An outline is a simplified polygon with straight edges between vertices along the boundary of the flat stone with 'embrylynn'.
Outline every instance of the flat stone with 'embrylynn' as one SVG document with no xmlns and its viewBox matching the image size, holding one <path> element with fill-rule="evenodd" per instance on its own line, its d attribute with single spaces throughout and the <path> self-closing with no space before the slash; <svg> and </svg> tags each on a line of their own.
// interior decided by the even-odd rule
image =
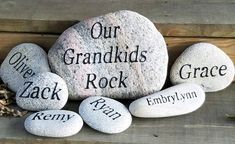
<svg viewBox="0 0 235 144">
<path fill-rule="evenodd" d="M 205 93 L 201 87 L 199 85 L 187 83 L 183 83 L 158 92 L 153 94 L 136 100 L 131 103 L 129 107 L 131 114 L 137 117 L 152 118 L 168 117 L 181 115 L 190 113 L 196 110 L 201 107 L 205 100 Z"/>
</svg>

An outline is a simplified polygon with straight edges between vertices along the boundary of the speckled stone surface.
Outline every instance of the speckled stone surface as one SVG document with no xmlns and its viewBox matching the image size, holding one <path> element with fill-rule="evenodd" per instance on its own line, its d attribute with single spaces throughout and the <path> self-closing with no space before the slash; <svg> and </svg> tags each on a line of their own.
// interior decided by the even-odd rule
<svg viewBox="0 0 235 144">
<path fill-rule="evenodd" d="M 59 109 L 63 108 L 66 103 L 68 99 L 68 91 L 67 86 L 65 82 L 62 78 L 55 74 L 50 72 L 46 72 L 42 73 L 39 73 L 32 77 L 26 80 L 24 84 L 20 87 L 16 94 L 16 99 L 17 105 L 24 109 L 30 110 L 33 111 L 47 110 L 54 109 Z"/>
<path fill-rule="evenodd" d="M 173 65 L 171 69 L 170 76 L 171 81 L 173 84 L 177 84 L 186 82 L 195 83 L 201 85 L 206 92 L 213 92 L 225 89 L 227 87 L 232 83 L 234 76 L 234 65 L 231 59 L 220 49 L 214 45 L 213 45 L 209 43 L 198 43 L 191 46 L 184 51 L 177 59 Z"/>
<path fill-rule="evenodd" d="M 135 12 L 123 10 L 82 21 L 66 30 L 58 39 L 49 51 L 48 55 L 49 61 L 52 71 L 63 77 L 68 84 L 70 99 L 82 99 L 94 95 L 125 99 L 141 97 L 152 93 L 161 90 L 166 80 L 168 59 L 168 54 L 165 42 L 163 37 L 155 27 L 151 21 L 145 17 Z"/>
<path fill-rule="evenodd" d="M 53 137 L 66 137 L 74 135 L 78 133 L 81 129 L 83 125 L 83 121 L 81 117 L 76 113 L 71 111 L 63 110 L 45 110 L 47 111 L 42 111 L 32 114 L 25 119 L 24 125 L 25 129 L 30 133 L 38 136 Z"/>
<path fill-rule="evenodd" d="M 121 103 L 115 100 L 109 98 L 97 96 L 92 96 L 82 101 L 82 102 L 79 107 L 79 113 L 83 119 L 85 123 L 94 129 L 101 132 L 111 134 L 119 133 L 124 131 L 131 125 L 132 121 L 132 117 L 127 108 Z"/>
<path fill-rule="evenodd" d="M 11 50 L 1 65 L 0 72 L 0 76 L 2 80 L 12 91 L 16 92 L 20 86 L 22 86 L 26 79 L 31 77 L 35 75 L 36 73 L 45 72 L 49 72 L 50 70 L 48 63 L 47 55 L 46 53 L 42 48 L 35 44 L 31 43 L 23 43 L 19 45 L 18 45 Z"/>
<path fill-rule="evenodd" d="M 205 100 L 205 93 L 201 87 L 199 85 L 195 84 L 187 83 L 183 83 L 158 92 L 153 94 L 136 100 L 131 103 L 129 107 L 131 114 L 137 117 L 149 118 L 153 118 L 168 117 L 181 115 L 190 113 L 196 110 L 201 107 Z"/>
</svg>

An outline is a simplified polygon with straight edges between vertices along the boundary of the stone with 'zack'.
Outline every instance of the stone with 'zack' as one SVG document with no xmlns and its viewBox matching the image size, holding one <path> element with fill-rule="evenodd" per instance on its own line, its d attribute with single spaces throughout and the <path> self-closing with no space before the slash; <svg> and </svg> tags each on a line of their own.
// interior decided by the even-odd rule
<svg viewBox="0 0 235 144">
<path fill-rule="evenodd" d="M 59 109 L 63 108 L 66 103 L 68 99 L 68 91 L 67 86 L 65 82 L 62 78 L 55 74 L 48 72 L 44 72 L 46 73 L 40 73 L 26 80 L 22 86 L 18 90 L 16 95 L 16 99 L 17 105 L 24 109 L 35 111 L 45 110 L 54 109 Z"/>
<path fill-rule="evenodd" d="M 218 91 L 224 89 L 229 86 L 233 80 L 234 76 L 234 65 L 232 61 L 224 52 L 214 45 L 207 43 L 198 43 L 191 46 L 184 51 L 177 59 L 173 65 L 171 69 L 170 76 L 171 82 L 174 84 L 185 83 L 183 82 L 195 83 L 201 85 L 206 92 L 211 92 Z"/>
<path fill-rule="evenodd" d="M 199 85 L 187 83 L 183 83 L 153 94 L 136 100 L 131 103 L 129 107 L 131 114 L 137 117 L 149 118 L 153 118 L 168 117 L 181 115 L 190 113 L 196 110 L 201 107 L 205 100 L 205 93 L 201 87 Z"/>
<path fill-rule="evenodd" d="M 25 119 L 24 125 L 25 129 L 30 133 L 38 136 L 53 137 L 66 137 L 74 135 L 80 131 L 83 125 L 83 121 L 81 117 L 76 113 L 71 111 L 63 110 L 45 110 L 47 111 L 42 111 L 32 114 Z"/>
<path fill-rule="evenodd" d="M 16 92 L 20 86 L 24 83 L 26 79 L 31 77 L 38 73 L 43 72 L 50 72 L 50 69 L 48 64 L 47 55 L 46 53 L 42 48 L 35 44 L 31 43 L 24 43 L 19 45 L 18 45 L 11 50 L 3 62 L 0 69 L 0 76 L 5 84 L 13 91 Z"/>
<path fill-rule="evenodd" d="M 82 21 L 66 30 L 58 39 L 49 51 L 48 55 L 49 63 L 53 71 L 65 79 L 69 89 L 69 99 L 83 99 L 87 97 L 96 95 L 122 99 L 136 98 L 153 93 L 160 90 L 164 84 L 167 75 L 168 55 L 166 45 L 163 37 L 159 32 L 151 21 L 145 17 L 135 12 L 124 10 L 111 13 Z"/>
<path fill-rule="evenodd" d="M 82 101 L 82 102 L 79 107 L 79 113 L 87 125 L 88 125 L 96 130 L 106 133 L 113 134 L 122 132 L 128 128 L 131 124 L 132 120 L 132 117 L 128 110 L 124 105 L 117 101 L 109 98 L 97 96 L 93 96 L 95 97 L 90 97 Z"/>
</svg>

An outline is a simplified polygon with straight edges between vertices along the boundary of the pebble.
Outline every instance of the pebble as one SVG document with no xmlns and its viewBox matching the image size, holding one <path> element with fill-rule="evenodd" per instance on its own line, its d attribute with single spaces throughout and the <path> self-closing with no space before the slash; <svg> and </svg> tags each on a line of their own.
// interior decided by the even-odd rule
<svg viewBox="0 0 235 144">
<path fill-rule="evenodd" d="M 42 111 L 35 113 L 34 113 L 27 117 L 24 123 L 25 130 L 34 135 L 48 137 L 66 137 L 74 135 L 78 133 L 81 129 L 83 125 L 83 121 L 81 117 L 76 113 L 71 111 L 65 110 L 45 110 L 47 111 Z"/>
<path fill-rule="evenodd" d="M 50 72 L 45 72 L 43 73 L 39 73 L 32 77 L 27 79 L 24 84 L 20 87 L 16 94 L 16 101 L 18 106 L 24 109 L 34 111 L 46 110 L 55 109 L 59 109 L 63 108 L 66 103 L 68 99 L 68 91 L 67 86 L 65 82 L 62 78 L 55 74 Z"/>
<path fill-rule="evenodd" d="M 225 89 L 227 87 L 231 84 L 234 78 L 234 65 L 231 59 L 220 49 L 214 45 L 213 45 L 209 43 L 198 43 L 191 46 L 184 51 L 177 59 L 173 65 L 171 69 L 170 76 L 171 82 L 174 84 L 184 83 L 187 82 L 191 83 L 195 83 L 202 86 L 205 92 L 213 92 Z"/>
<path fill-rule="evenodd" d="M 168 54 L 165 41 L 163 37 L 159 32 L 151 21 L 145 17 L 135 12 L 124 10 L 93 18 L 80 22 L 66 30 L 58 39 L 49 51 L 49 61 L 52 71 L 64 78 L 68 85 L 70 99 L 83 99 L 90 96 L 104 96 L 112 98 L 125 99 L 132 99 L 144 96 L 155 92 L 161 90 L 165 82 L 167 74 Z"/>
<path fill-rule="evenodd" d="M 0 76 L 2 80 L 12 91 L 16 92 L 21 85 L 23 85 L 26 79 L 31 77 L 38 73 L 43 72 L 50 72 L 50 70 L 49 66 L 46 52 L 40 47 L 38 45 L 31 43 L 23 43 L 19 45 L 18 45 L 11 50 L 3 62 L 0 69 Z"/>
<path fill-rule="evenodd" d="M 143 97 L 132 102 L 129 107 L 129 112 L 130 110 L 131 114 L 137 117 L 150 118 L 155 118 L 168 117 L 181 115 L 190 113 L 196 110 L 202 106 L 205 100 L 205 93 L 201 87 L 199 85 L 195 84 L 187 83 L 183 83 L 158 92 L 148 96 L 144 97 Z"/>
<path fill-rule="evenodd" d="M 95 130 L 105 133 L 112 134 L 119 133 L 124 131 L 130 126 L 132 121 L 132 117 L 128 110 L 124 105 L 117 101 L 109 98 L 97 96 L 92 96 L 82 101 L 82 102 L 79 107 L 79 113 L 83 119 L 85 123 Z"/>
</svg>

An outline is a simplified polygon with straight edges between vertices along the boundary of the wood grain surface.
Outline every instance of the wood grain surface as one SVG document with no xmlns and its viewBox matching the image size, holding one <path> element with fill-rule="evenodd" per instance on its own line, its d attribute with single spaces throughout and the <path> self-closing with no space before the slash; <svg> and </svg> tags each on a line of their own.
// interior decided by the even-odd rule
<svg viewBox="0 0 235 144">
<path fill-rule="evenodd" d="M 60 33 L 73 24 L 78 21 L 119 10 L 130 10 L 135 11 L 149 18 L 159 29 L 164 36 L 178 36 L 185 37 L 183 36 L 204 37 L 235 37 L 235 17 L 234 13 L 235 9 L 235 0 L 189 0 L 147 0 L 143 1 L 137 0 L 100 0 L 96 1 L 92 0 L 34 0 L 26 0 L 22 1 L 16 0 L 0 0 L 0 31 L 8 32 L 49 33 Z"/>
</svg>

